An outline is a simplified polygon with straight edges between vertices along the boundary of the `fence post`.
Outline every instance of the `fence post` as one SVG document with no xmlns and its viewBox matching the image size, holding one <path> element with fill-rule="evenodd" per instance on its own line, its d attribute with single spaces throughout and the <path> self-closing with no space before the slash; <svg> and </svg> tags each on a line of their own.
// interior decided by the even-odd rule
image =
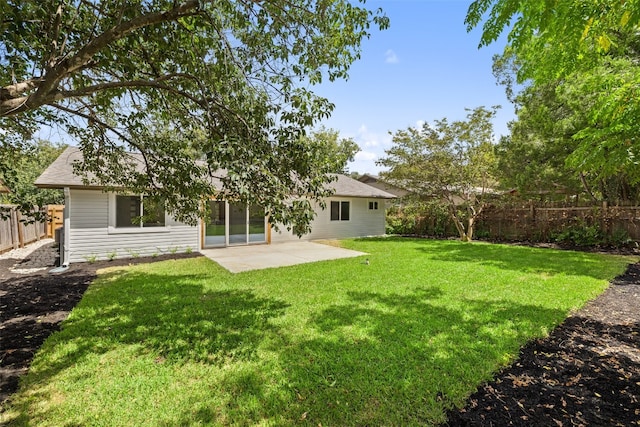
<svg viewBox="0 0 640 427">
<path fill-rule="evenodd" d="M 25 246 L 25 227 L 23 222 L 22 221 L 22 214 L 18 208 L 16 211 L 16 222 L 18 231 L 17 235 L 18 237 L 18 243 L 21 248 Z"/>
<path fill-rule="evenodd" d="M 12 207 L 10 211 L 11 237 L 14 249 L 18 249 L 20 240 L 19 237 L 19 226 L 16 207 Z"/>
<path fill-rule="evenodd" d="M 601 228 L 605 237 L 609 238 L 610 236 L 610 231 L 608 215 L 608 203 L 605 199 L 602 203 L 601 218 Z"/>
<path fill-rule="evenodd" d="M 530 222 L 530 226 L 527 227 L 527 234 L 529 234 L 529 240 L 533 241 L 536 237 L 538 240 L 542 240 L 540 236 L 535 236 L 536 224 L 536 209 L 533 200 L 529 200 Z"/>
</svg>

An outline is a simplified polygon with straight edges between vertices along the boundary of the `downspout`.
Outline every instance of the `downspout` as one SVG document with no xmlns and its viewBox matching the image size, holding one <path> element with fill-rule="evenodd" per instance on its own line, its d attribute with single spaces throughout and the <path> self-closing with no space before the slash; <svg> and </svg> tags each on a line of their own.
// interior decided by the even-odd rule
<svg viewBox="0 0 640 427">
<path fill-rule="evenodd" d="M 65 207 L 63 211 L 63 230 L 64 234 L 63 239 L 63 250 L 61 254 L 61 267 L 68 267 L 69 263 L 70 253 L 70 208 L 71 204 L 70 193 L 70 187 L 64 187 L 64 191 Z"/>
</svg>

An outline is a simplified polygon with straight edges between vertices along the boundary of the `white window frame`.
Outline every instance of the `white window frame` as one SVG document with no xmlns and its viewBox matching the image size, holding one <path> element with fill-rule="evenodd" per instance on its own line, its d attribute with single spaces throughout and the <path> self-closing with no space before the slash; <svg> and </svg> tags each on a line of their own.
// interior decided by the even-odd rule
<svg viewBox="0 0 640 427">
<path fill-rule="evenodd" d="M 164 213 L 164 219 L 165 225 L 157 227 L 144 227 L 143 224 L 133 227 L 116 227 L 116 195 L 135 196 L 137 194 L 123 194 L 109 193 L 109 217 L 108 234 L 128 234 L 151 233 L 168 233 L 172 228 L 168 225 L 169 217 L 165 209 Z M 141 209 L 140 215 L 142 215 L 142 203 L 140 203 Z M 144 197 L 144 195 L 138 195 L 140 198 Z"/>
<path fill-rule="evenodd" d="M 379 209 L 379 205 L 378 201 L 376 201 L 372 200 L 368 202 L 368 209 L 371 210 L 377 210 Z"/>
</svg>

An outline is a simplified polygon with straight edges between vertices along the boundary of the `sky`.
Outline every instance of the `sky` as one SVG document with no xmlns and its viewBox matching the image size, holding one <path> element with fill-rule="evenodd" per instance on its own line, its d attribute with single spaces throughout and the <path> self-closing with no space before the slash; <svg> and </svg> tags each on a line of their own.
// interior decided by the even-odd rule
<svg viewBox="0 0 640 427">
<path fill-rule="evenodd" d="M 466 119 L 467 109 L 483 106 L 502 105 L 493 123 L 496 139 L 508 133 L 507 123 L 515 117 L 513 106 L 507 99 L 503 87 L 497 85 L 492 72 L 492 56 L 503 51 L 505 36 L 490 46 L 478 49 L 480 30 L 467 33 L 464 21 L 471 0 L 368 0 L 366 6 L 370 9 L 382 8 L 390 19 L 390 28 L 381 32 L 373 27 L 371 37 L 363 42 L 361 59 L 352 65 L 348 80 L 322 84 L 314 89 L 317 94 L 327 97 L 335 106 L 332 116 L 321 123 L 326 127 L 338 130 L 342 138 L 353 138 L 361 150 L 348 166 L 350 172 L 376 174 L 384 169 L 375 163 L 391 145 L 391 133 L 414 126 L 444 118 L 450 121 Z"/>
</svg>

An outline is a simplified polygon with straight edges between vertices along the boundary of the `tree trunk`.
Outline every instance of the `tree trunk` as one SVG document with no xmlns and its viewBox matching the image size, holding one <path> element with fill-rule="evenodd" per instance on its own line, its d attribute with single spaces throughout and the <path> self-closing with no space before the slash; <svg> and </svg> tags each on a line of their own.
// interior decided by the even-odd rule
<svg viewBox="0 0 640 427">
<path fill-rule="evenodd" d="M 466 241 L 472 241 L 474 232 L 475 222 L 476 216 L 474 215 L 470 216 L 468 220 L 467 235 L 468 240 Z"/>
<path fill-rule="evenodd" d="M 464 225 L 460 220 L 457 215 L 455 206 L 450 203 L 448 206 L 450 216 L 459 234 L 461 242 L 462 241 L 468 241 L 467 235 L 465 231 Z"/>
</svg>

